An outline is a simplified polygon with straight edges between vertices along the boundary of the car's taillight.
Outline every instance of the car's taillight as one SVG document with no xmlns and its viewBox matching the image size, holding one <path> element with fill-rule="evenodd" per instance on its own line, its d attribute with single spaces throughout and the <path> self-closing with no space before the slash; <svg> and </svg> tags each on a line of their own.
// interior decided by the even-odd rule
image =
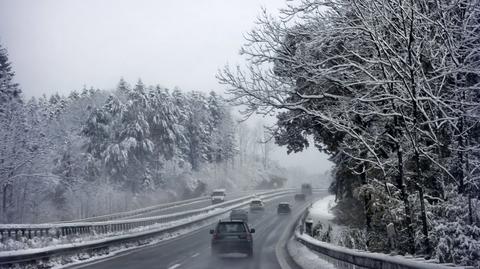
<svg viewBox="0 0 480 269">
<path fill-rule="evenodd" d="M 219 239 L 219 237 L 218 233 L 214 233 L 213 236 L 213 240 Z"/>
<path fill-rule="evenodd" d="M 246 237 L 247 240 L 251 241 L 252 239 L 252 238 L 251 234 L 247 234 Z"/>
</svg>

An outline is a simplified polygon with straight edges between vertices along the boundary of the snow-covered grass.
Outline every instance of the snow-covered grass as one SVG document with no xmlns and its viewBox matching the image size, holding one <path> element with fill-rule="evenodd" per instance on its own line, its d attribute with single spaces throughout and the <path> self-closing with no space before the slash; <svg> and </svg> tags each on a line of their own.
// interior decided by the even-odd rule
<svg viewBox="0 0 480 269">
<path fill-rule="evenodd" d="M 315 202 L 309 210 L 309 215 L 313 220 L 315 223 L 322 222 L 331 222 L 332 219 L 333 221 L 334 216 L 331 210 L 336 203 L 335 202 L 335 196 L 333 195 L 329 195 Z"/>
</svg>

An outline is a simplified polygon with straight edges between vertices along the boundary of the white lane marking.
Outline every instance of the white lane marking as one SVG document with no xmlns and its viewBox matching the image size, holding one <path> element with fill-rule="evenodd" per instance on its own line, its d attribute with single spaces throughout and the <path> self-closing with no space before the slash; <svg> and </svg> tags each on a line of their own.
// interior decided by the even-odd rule
<svg viewBox="0 0 480 269">
<path fill-rule="evenodd" d="M 196 253 L 190 256 L 193 258 L 196 257 L 200 255 L 199 253 Z"/>
<path fill-rule="evenodd" d="M 173 269 L 177 268 L 181 266 L 181 264 L 175 264 L 167 268 L 169 269 Z"/>
</svg>

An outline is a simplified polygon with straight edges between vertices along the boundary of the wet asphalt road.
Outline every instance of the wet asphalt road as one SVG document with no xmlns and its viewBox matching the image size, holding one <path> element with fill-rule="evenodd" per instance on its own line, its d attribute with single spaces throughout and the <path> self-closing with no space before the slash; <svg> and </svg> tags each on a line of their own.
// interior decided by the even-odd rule
<svg viewBox="0 0 480 269">
<path fill-rule="evenodd" d="M 268 269 L 277 269 L 281 268 L 276 256 L 275 249 L 283 232 L 291 221 L 293 217 L 308 201 L 304 203 L 298 203 L 294 202 L 293 195 L 283 196 L 274 200 L 266 202 L 265 212 L 249 213 L 249 226 L 256 229 L 254 236 L 254 256 L 249 258 L 241 254 L 229 254 L 216 257 L 211 255 L 210 246 L 210 237 L 209 230 L 215 225 L 211 225 L 173 239 L 168 240 L 155 245 L 134 250 L 88 264 L 77 266 L 75 268 L 109 269 L 116 268 L 142 268 L 146 269 L 150 268 L 161 269 L 213 269 L 217 268 Z M 276 208 L 279 202 L 291 202 L 293 214 L 289 215 L 277 215 Z M 292 269 L 297 269 L 296 265 L 289 262 Z M 319 198 L 323 195 L 316 195 L 315 198 Z"/>
</svg>

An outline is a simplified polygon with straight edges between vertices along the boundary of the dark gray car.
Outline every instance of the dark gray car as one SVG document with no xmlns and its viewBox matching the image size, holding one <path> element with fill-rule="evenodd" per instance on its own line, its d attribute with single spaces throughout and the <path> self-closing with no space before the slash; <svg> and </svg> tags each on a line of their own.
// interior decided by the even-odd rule
<svg viewBox="0 0 480 269">
<path fill-rule="evenodd" d="M 212 255 L 227 253 L 246 253 L 249 257 L 253 256 L 253 237 L 252 235 L 255 231 L 255 229 L 250 229 L 245 221 L 232 220 L 226 221 L 219 221 L 215 229 L 209 231 L 212 235 L 211 246 Z"/>
<path fill-rule="evenodd" d="M 243 220 L 244 222 L 248 222 L 248 212 L 246 210 L 242 209 L 233 209 L 230 213 L 230 219 L 233 220 Z"/>
<path fill-rule="evenodd" d="M 291 207 L 289 203 L 283 202 L 281 203 L 279 203 L 277 209 L 277 214 L 290 214 L 291 212 Z"/>
</svg>

